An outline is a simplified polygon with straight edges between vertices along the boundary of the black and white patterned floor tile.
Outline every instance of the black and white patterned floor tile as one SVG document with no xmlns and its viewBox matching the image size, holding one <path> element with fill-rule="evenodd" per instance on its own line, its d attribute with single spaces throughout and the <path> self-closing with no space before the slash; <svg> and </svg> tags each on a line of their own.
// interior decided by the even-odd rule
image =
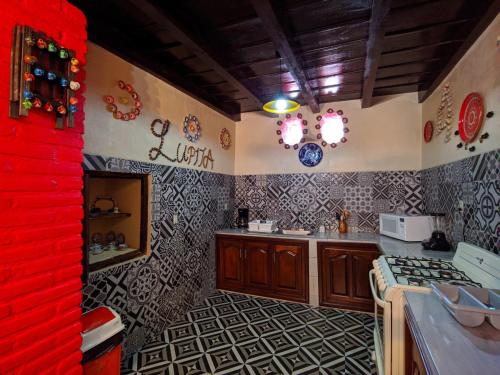
<svg viewBox="0 0 500 375">
<path fill-rule="evenodd" d="M 373 347 L 372 335 L 374 323 L 372 315 L 325 308 L 317 308 L 306 305 L 224 292 L 216 292 L 199 305 L 189 311 L 184 319 L 169 326 L 158 340 L 145 346 L 128 360 L 121 374 L 150 375 L 244 374 L 253 375 L 276 374 L 376 374 L 376 368 L 370 358 Z"/>
</svg>

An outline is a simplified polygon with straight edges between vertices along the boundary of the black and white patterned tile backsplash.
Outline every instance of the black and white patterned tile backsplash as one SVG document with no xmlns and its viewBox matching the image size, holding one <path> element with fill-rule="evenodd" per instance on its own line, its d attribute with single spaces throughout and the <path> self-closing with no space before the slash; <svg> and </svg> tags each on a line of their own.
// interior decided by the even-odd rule
<svg viewBox="0 0 500 375">
<path fill-rule="evenodd" d="M 235 207 L 248 207 L 250 211 L 250 219 L 277 219 L 280 227 L 303 226 L 308 229 L 317 230 L 320 225 L 336 226 L 335 214 L 345 208 L 352 212 L 349 221 L 350 231 L 373 232 L 378 228 L 378 213 L 385 212 L 420 214 L 423 209 L 420 172 L 410 171 L 389 171 L 383 172 L 314 173 L 305 174 L 244 175 L 235 177 L 236 185 Z"/>
<path fill-rule="evenodd" d="M 150 257 L 92 274 L 83 289 L 84 297 L 82 306 L 85 311 L 101 305 L 109 306 L 120 314 L 126 327 L 125 356 L 136 351 L 144 344 L 157 337 L 168 323 L 175 321 L 194 305 L 199 303 L 215 290 L 215 265 L 214 232 L 219 229 L 228 227 L 232 221 L 234 189 L 234 177 L 220 174 L 121 159 L 90 155 L 84 155 L 84 169 L 122 171 L 136 173 L 148 173 L 152 175 L 152 252 Z M 178 214 L 178 223 L 173 223 L 173 214 Z"/>
<path fill-rule="evenodd" d="M 426 212 L 441 212 L 446 214 L 447 232 L 448 237 L 454 245 L 462 240 L 492 251 L 498 254 L 500 250 L 500 149 L 455 162 L 440 166 L 422 170 L 421 175 L 425 209 Z M 461 200 L 465 205 L 462 213 L 459 204 Z"/>
</svg>

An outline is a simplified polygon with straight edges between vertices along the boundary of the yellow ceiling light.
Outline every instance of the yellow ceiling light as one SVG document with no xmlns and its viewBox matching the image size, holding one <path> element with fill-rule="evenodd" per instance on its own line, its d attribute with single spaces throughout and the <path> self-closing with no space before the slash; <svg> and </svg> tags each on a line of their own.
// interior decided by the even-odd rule
<svg viewBox="0 0 500 375">
<path fill-rule="evenodd" d="M 300 108 L 300 104 L 298 102 L 288 99 L 287 99 L 282 96 L 278 96 L 277 98 L 272 100 L 268 102 L 263 105 L 263 110 L 270 113 L 279 114 L 284 114 L 292 112 L 297 110 Z"/>
<path fill-rule="evenodd" d="M 281 57 L 280 59 L 280 69 L 279 80 L 280 78 L 279 84 L 280 90 L 278 94 L 275 98 L 270 101 L 266 102 L 263 106 L 263 110 L 270 113 L 277 114 L 284 114 L 296 111 L 300 108 L 300 104 L 293 100 L 285 98 L 281 91 L 282 85 L 281 78 L 282 74 L 282 70 Z"/>
</svg>

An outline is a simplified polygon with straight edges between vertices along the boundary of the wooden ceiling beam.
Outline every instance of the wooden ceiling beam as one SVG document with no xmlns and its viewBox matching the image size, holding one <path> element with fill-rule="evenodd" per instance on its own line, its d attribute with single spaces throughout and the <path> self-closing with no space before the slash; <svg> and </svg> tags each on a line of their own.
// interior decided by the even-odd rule
<svg viewBox="0 0 500 375">
<path fill-rule="evenodd" d="M 126 2 L 130 7 L 134 6 L 137 12 L 141 12 L 162 27 L 169 31 L 172 36 L 181 43 L 205 63 L 210 68 L 216 72 L 224 79 L 246 96 L 254 100 L 258 106 L 262 106 L 263 104 L 260 98 L 255 95 L 250 89 L 243 84 L 224 67 L 221 57 L 208 47 L 206 41 L 201 40 L 200 37 L 193 35 L 176 20 L 156 5 L 150 0 L 126 0 L 122 2 Z"/>
<path fill-rule="evenodd" d="M 426 90 L 419 92 L 419 101 L 420 103 L 426 100 L 438 87 L 442 81 L 443 81 L 472 45 L 488 26 L 493 21 L 500 11 L 500 0 L 494 0 L 487 10 L 483 14 L 481 18 L 469 34 L 465 40 L 451 57 L 442 71 L 437 76 Z"/>
<path fill-rule="evenodd" d="M 312 113 L 318 113 L 320 109 L 317 101 L 310 87 L 305 74 L 298 59 L 292 49 L 290 45 L 283 29 L 279 22 L 277 17 L 269 1 L 270 0 L 250 0 L 256 12 L 264 26 L 276 49 L 282 58 L 284 58 L 289 71 L 292 75 L 297 84 L 301 90 L 302 96 L 311 109 Z"/>
<path fill-rule="evenodd" d="M 391 0 L 373 0 L 372 14 L 371 16 L 369 28 L 369 36 L 367 44 L 367 56 L 365 62 L 365 69 L 362 93 L 361 107 L 366 108 L 371 106 L 375 81 L 377 69 L 379 65 L 382 52 L 382 45 L 385 32 L 383 24 L 389 13 L 391 5 Z"/>
</svg>

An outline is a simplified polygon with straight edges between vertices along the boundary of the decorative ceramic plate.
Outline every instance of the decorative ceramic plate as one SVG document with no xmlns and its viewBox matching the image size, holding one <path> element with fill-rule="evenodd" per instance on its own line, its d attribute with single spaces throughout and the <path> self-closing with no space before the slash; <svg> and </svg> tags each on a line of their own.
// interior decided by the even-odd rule
<svg viewBox="0 0 500 375">
<path fill-rule="evenodd" d="M 431 141 L 433 134 L 433 125 L 432 121 L 427 121 L 424 126 L 424 139 L 426 143 L 429 143 Z"/>
<path fill-rule="evenodd" d="M 224 150 L 228 150 L 230 148 L 231 142 L 231 136 L 229 131 L 225 128 L 223 128 L 220 133 L 219 137 L 221 146 Z"/>
<path fill-rule="evenodd" d="M 461 107 L 459 115 L 458 129 L 461 138 L 465 143 L 469 143 L 475 140 L 483 124 L 484 110 L 483 102 L 481 96 L 477 93 L 470 93 L 464 100 Z"/>
<path fill-rule="evenodd" d="M 191 142 L 197 142 L 201 136 L 201 127 L 198 118 L 195 116 L 190 114 L 190 115 L 185 117 L 184 121 L 183 130 L 186 139 L 187 139 Z"/>
<path fill-rule="evenodd" d="M 318 145 L 314 143 L 307 143 L 302 146 L 299 152 L 299 159 L 303 165 L 309 167 L 313 167 L 318 165 L 321 161 L 323 157 L 323 153 L 322 148 Z"/>
</svg>

